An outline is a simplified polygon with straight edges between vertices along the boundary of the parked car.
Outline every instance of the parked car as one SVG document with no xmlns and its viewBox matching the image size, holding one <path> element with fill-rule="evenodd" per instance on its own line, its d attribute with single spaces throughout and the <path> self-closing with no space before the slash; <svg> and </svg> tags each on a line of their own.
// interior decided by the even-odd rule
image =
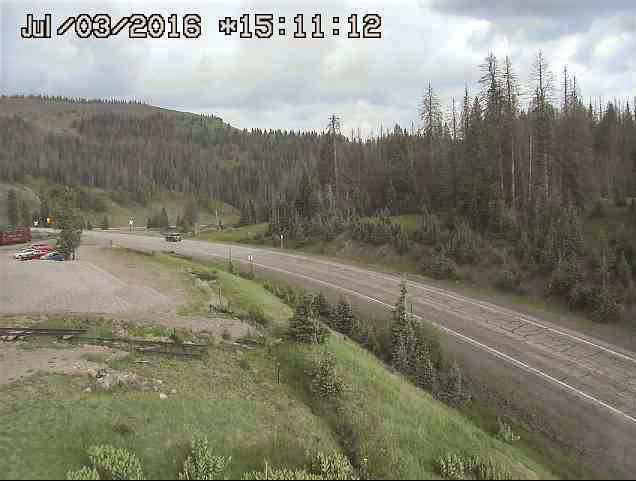
<svg viewBox="0 0 636 481">
<path fill-rule="evenodd" d="M 183 239 L 181 239 L 181 235 L 178 233 L 171 233 L 166 235 L 165 240 L 168 242 L 179 242 Z"/>
<path fill-rule="evenodd" d="M 60 253 L 56 252 L 55 252 L 45 255 L 43 260 L 56 261 L 65 261 L 66 259 L 64 255 Z"/>
<path fill-rule="evenodd" d="M 23 260 L 27 257 L 31 256 L 38 252 L 40 252 L 35 249 L 29 248 L 25 249 L 23 249 L 19 251 L 18 251 L 14 254 L 14 258 L 19 260 Z"/>
<path fill-rule="evenodd" d="M 50 251 L 52 252 L 48 252 L 42 253 L 44 254 L 38 258 L 41 260 L 51 260 L 51 258 L 58 256 L 63 256 L 64 255 L 57 251 Z"/>
<path fill-rule="evenodd" d="M 38 259 L 44 254 L 44 252 L 34 249 L 33 250 L 22 253 L 18 259 L 18 260 L 25 261 L 29 260 Z"/>
</svg>

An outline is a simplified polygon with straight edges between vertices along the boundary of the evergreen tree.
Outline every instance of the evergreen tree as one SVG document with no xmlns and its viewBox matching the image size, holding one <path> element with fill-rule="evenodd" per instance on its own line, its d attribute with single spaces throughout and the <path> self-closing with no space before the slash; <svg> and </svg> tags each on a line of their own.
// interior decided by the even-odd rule
<svg viewBox="0 0 636 481">
<path fill-rule="evenodd" d="M 17 226 L 19 223 L 18 200 L 16 191 L 12 188 L 8 190 L 7 199 L 7 214 L 9 225 L 13 226 Z"/>
<path fill-rule="evenodd" d="M 408 354 L 407 345 L 409 342 L 407 338 L 409 323 L 409 317 L 407 311 L 406 303 L 407 289 L 406 280 L 402 279 L 400 286 L 400 294 L 393 311 L 393 321 L 391 327 L 391 356 L 393 366 L 399 371 L 404 372 L 408 363 Z"/>
<path fill-rule="evenodd" d="M 302 300 L 298 302 L 291 320 L 289 331 L 291 336 L 296 342 L 308 344 L 320 344 L 324 342 L 328 335 L 328 330 L 314 316 L 312 305 L 313 298 L 309 295 L 305 295 Z"/>
<path fill-rule="evenodd" d="M 159 227 L 164 228 L 168 228 L 170 227 L 170 223 L 168 215 L 165 207 L 163 207 L 161 213 L 161 215 L 159 221 Z"/>
<path fill-rule="evenodd" d="M 428 352 L 424 351 L 419 353 L 417 357 L 416 378 L 416 384 L 423 389 L 431 393 L 435 394 L 437 387 L 437 372 Z"/>
<path fill-rule="evenodd" d="M 23 201 L 20 202 L 20 216 L 22 221 L 22 225 L 25 226 L 30 226 L 32 222 L 31 213 L 27 202 L 23 200 Z"/>
<path fill-rule="evenodd" d="M 453 362 L 444 376 L 443 388 L 439 394 L 440 397 L 443 401 L 452 406 L 460 406 L 466 399 L 468 397 L 463 384 L 461 372 L 457 363 Z"/>
<path fill-rule="evenodd" d="M 624 250 L 623 251 L 618 262 L 617 267 L 617 278 L 619 282 L 624 288 L 628 288 L 630 286 L 632 279 L 632 270 L 630 265 L 626 258 Z"/>
<path fill-rule="evenodd" d="M 67 192 L 66 197 L 58 208 L 56 214 L 56 226 L 60 231 L 57 245 L 57 249 L 68 259 L 70 258 L 75 259 L 75 253 L 80 244 L 82 229 L 82 219 L 77 209 L 73 207 Z"/>
<path fill-rule="evenodd" d="M 47 220 L 48 219 L 50 215 L 48 199 L 46 196 L 40 196 L 40 223 L 42 226 L 46 226 Z"/>
<path fill-rule="evenodd" d="M 354 318 L 351 304 L 348 301 L 344 296 L 341 296 L 335 310 L 334 322 L 333 323 L 333 328 L 337 331 L 345 335 L 350 336 L 353 328 Z"/>
<path fill-rule="evenodd" d="M 313 316 L 319 319 L 323 322 L 328 322 L 332 328 L 330 317 L 331 318 L 332 314 L 330 306 L 321 290 L 318 295 L 314 296 L 312 304 L 312 308 Z"/>
</svg>

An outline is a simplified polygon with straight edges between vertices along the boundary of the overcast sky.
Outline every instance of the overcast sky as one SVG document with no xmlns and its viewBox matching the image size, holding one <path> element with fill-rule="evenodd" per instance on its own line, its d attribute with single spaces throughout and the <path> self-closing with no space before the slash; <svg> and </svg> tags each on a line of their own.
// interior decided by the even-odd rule
<svg viewBox="0 0 636 481">
<path fill-rule="evenodd" d="M 479 65 L 490 51 L 501 57 L 510 54 L 522 84 L 527 87 L 536 50 L 543 49 L 559 81 L 565 63 L 577 78 L 585 98 L 635 97 L 636 91 L 636 0 L 408 0 L 388 1 L 366 0 L 256 1 L 216 0 L 126 1 L 122 0 L 76 1 L 0 0 L 0 93 L 41 93 L 66 96 L 136 98 L 158 106 L 202 113 L 212 113 L 240 128 L 322 129 L 332 111 L 341 117 L 344 131 L 360 128 L 364 133 L 378 132 L 381 126 L 418 124 L 417 105 L 429 80 L 445 104 L 454 96 L 460 99 L 466 83 L 476 94 Z M 115 38 L 81 40 L 71 31 L 51 39 L 21 39 L 19 33 L 28 13 L 52 13 L 54 31 L 67 16 L 83 13 L 110 13 L 114 18 L 135 13 L 199 13 L 203 18 L 203 33 L 200 39 L 128 39 L 126 30 Z M 218 32 L 218 18 L 228 16 L 236 17 L 242 13 L 270 13 L 287 18 L 287 36 L 268 39 L 240 39 L 237 34 L 228 37 Z M 333 15 L 344 19 L 350 14 L 379 13 L 382 18 L 382 39 L 334 38 L 331 34 Z M 311 31 L 310 15 L 322 12 L 326 39 L 292 39 L 289 34 L 295 13 L 305 13 L 306 30 Z"/>
</svg>

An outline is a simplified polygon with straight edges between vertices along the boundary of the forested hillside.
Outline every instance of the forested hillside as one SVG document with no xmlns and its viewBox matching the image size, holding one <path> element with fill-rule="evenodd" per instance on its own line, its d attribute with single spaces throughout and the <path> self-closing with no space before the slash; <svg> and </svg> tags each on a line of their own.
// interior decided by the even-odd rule
<svg viewBox="0 0 636 481">
<path fill-rule="evenodd" d="M 573 305 L 589 309 L 604 320 L 618 317 L 617 305 L 633 297 L 632 277 L 636 259 L 636 246 L 632 236 L 636 215 L 627 214 L 628 199 L 636 194 L 636 152 L 635 101 L 616 99 L 606 102 L 586 100 L 576 78 L 565 69 L 556 77 L 542 53 L 537 53 L 533 81 L 522 87 L 509 58 L 499 59 L 490 54 L 476 72 L 482 88 L 442 105 L 430 83 L 420 102 L 413 98 L 413 110 L 420 113 L 419 127 L 406 129 L 397 125 L 365 140 L 354 132 L 345 132 L 336 116 L 325 120 L 325 132 L 248 131 L 236 129 L 213 117 L 146 109 L 145 115 L 134 115 L 128 104 L 113 104 L 113 109 L 81 109 L 102 101 L 73 102 L 58 98 L 0 99 L 0 182 L 21 183 L 27 175 L 48 178 L 51 182 L 126 191 L 142 204 L 157 188 L 177 191 L 196 198 L 202 206 L 219 199 L 241 209 L 241 224 L 269 222 L 268 235 L 292 240 L 315 236 L 329 239 L 344 231 L 366 243 L 393 243 L 402 254 L 411 250 L 414 242 L 428 247 L 422 269 L 435 277 L 452 277 L 455 265 L 481 261 L 484 245 L 498 248 L 497 267 L 502 271 L 500 284 L 516 290 L 522 271 L 544 275 L 547 292 L 563 296 Z M 33 119 L 33 105 L 49 106 L 67 104 L 78 110 L 64 131 Z M 607 214 L 601 196 L 625 211 L 616 230 L 586 231 L 586 224 Z M 417 229 L 410 233 L 391 223 L 389 216 L 419 213 Z M 30 116 L 4 107 L 17 102 L 30 105 Z M 57 115 L 60 121 L 68 116 L 63 109 Z M 381 219 L 360 219 L 381 214 Z"/>
</svg>

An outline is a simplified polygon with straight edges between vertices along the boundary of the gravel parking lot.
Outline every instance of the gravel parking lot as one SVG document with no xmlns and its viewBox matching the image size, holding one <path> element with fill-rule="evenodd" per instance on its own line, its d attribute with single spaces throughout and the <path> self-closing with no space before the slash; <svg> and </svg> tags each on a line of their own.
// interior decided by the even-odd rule
<svg viewBox="0 0 636 481">
<path fill-rule="evenodd" d="M 71 262 L 38 261 L 18 261 L 13 258 L 14 249 L 3 248 L 0 252 L 0 314 L 49 312 L 108 313 L 132 313 L 163 305 L 173 305 L 173 300 L 150 287 L 128 284 L 90 262 L 80 260 Z"/>
</svg>

